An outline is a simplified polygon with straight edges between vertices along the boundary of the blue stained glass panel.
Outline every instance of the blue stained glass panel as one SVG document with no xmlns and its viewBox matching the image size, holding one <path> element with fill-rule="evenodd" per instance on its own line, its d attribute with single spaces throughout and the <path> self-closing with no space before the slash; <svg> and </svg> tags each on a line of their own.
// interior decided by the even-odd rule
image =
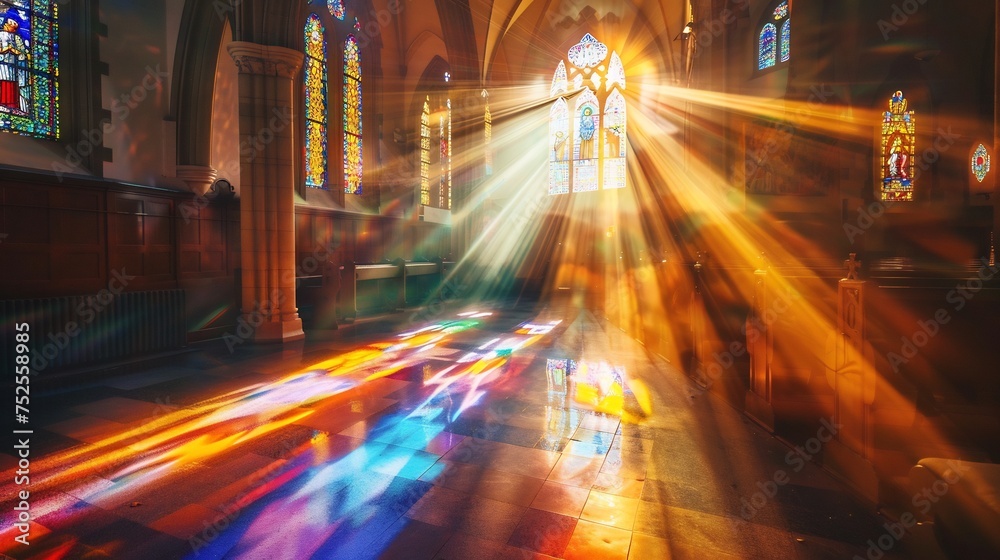
<svg viewBox="0 0 1000 560">
<path fill-rule="evenodd" d="M 781 62 L 787 62 L 790 58 L 790 19 L 787 19 L 782 25 L 781 29 L 780 58 Z"/>
<path fill-rule="evenodd" d="M 759 36 L 759 44 L 758 69 L 762 70 L 774 66 L 776 62 L 776 50 L 777 28 L 773 23 L 768 23 L 763 26 Z"/>
</svg>

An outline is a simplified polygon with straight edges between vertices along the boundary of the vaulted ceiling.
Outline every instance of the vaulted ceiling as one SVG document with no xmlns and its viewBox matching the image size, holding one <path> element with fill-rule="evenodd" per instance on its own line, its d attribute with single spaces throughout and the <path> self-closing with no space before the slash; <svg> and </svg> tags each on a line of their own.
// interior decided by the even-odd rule
<svg viewBox="0 0 1000 560">
<path fill-rule="evenodd" d="M 627 65 L 630 58 L 655 56 L 660 70 L 671 71 L 677 45 L 674 40 L 687 18 L 687 2 L 679 0 L 638 0 L 619 2 L 595 2 L 591 0 L 468 0 L 473 17 L 476 44 L 481 53 L 481 78 L 485 81 L 498 78 L 521 79 L 551 65 L 551 61 L 563 58 L 568 47 L 574 44 L 588 31 L 613 48 L 620 51 Z"/>
</svg>

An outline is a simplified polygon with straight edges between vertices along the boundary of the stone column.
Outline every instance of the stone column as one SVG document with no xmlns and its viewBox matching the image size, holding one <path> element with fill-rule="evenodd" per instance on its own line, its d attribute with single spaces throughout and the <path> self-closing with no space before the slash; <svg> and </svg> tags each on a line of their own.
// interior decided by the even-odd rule
<svg viewBox="0 0 1000 560">
<path fill-rule="evenodd" d="M 296 84 L 305 55 L 295 50 L 246 42 L 233 42 L 227 47 L 239 70 L 239 111 L 240 127 L 242 312 L 245 320 L 253 329 L 252 340 L 256 342 L 288 342 L 304 338 L 301 320 L 297 313 L 295 281 L 294 194 L 295 188 L 295 149 L 297 103 Z"/>
</svg>

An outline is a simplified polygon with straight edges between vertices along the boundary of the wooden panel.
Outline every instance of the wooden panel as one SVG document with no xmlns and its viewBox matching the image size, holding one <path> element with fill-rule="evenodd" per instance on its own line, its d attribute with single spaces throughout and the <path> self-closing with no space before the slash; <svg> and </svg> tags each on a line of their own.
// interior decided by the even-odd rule
<svg viewBox="0 0 1000 560">
<path fill-rule="evenodd" d="M 51 242 L 49 218 L 49 211 L 41 208 L 17 207 L 6 207 L 4 211 L 6 219 L 8 237 L 4 243 L 21 243 L 42 244 Z"/>
<path fill-rule="evenodd" d="M 148 215 L 155 216 L 170 216 L 172 206 L 169 201 L 155 199 L 145 201 L 145 210 Z"/>
<path fill-rule="evenodd" d="M 22 284 L 27 284 L 50 281 L 51 277 L 49 255 L 45 253 L 8 248 L 4 248 L 0 253 L 0 267 L 4 272 L 4 280 Z"/>
<path fill-rule="evenodd" d="M 119 253 L 112 256 L 111 261 L 111 266 L 112 270 L 126 270 L 127 274 L 138 276 L 142 276 L 147 274 L 144 265 L 143 255 L 141 253 L 134 252 L 130 253 Z"/>
<path fill-rule="evenodd" d="M 169 276 L 173 274 L 172 257 L 172 251 L 167 250 L 165 251 L 150 251 L 147 255 L 145 261 L 146 264 L 145 275 L 150 276 Z"/>
<path fill-rule="evenodd" d="M 215 251 L 203 251 L 200 253 L 201 257 L 201 268 L 202 272 L 225 272 L 225 253 L 222 249 Z"/>
<path fill-rule="evenodd" d="M 224 223 L 216 218 L 211 220 L 201 220 L 200 226 L 201 236 L 204 244 L 210 246 L 222 246 L 225 242 L 225 230 Z"/>
<path fill-rule="evenodd" d="M 169 217 L 147 216 L 144 221 L 145 229 L 145 238 L 149 245 L 171 245 L 171 234 L 170 221 Z"/>
<path fill-rule="evenodd" d="M 144 220 L 143 216 L 135 215 L 117 214 L 110 217 L 113 227 L 112 231 L 117 233 L 116 239 L 113 240 L 115 244 L 122 245 L 132 245 L 139 246 L 144 245 Z"/>
<path fill-rule="evenodd" d="M 142 200 L 121 195 L 114 195 L 114 210 L 117 212 L 136 214 L 144 213 L 144 204 Z"/>
<path fill-rule="evenodd" d="M 101 244 L 101 228 L 103 221 L 103 216 L 96 212 L 90 211 L 52 210 L 52 243 L 73 245 L 90 244 Z"/>
<path fill-rule="evenodd" d="M 182 274 L 202 272 L 201 263 L 202 255 L 201 251 L 182 250 L 179 256 L 179 272 Z"/>
<path fill-rule="evenodd" d="M 102 258 L 99 253 L 74 253 L 61 256 L 53 266 L 57 271 L 62 280 L 83 279 L 100 279 L 103 274 Z"/>
<path fill-rule="evenodd" d="M 87 210 L 92 211 L 96 211 L 103 210 L 102 198 L 98 193 L 94 192 L 64 191 L 54 190 L 51 195 L 52 201 L 51 207 L 79 211 Z"/>
<path fill-rule="evenodd" d="M 4 187 L 4 201 L 6 205 L 15 206 L 24 206 L 45 207 L 49 207 L 49 194 L 48 190 L 40 188 L 23 188 L 19 186 Z"/>
<path fill-rule="evenodd" d="M 202 235 L 203 221 L 199 219 L 192 219 L 190 220 L 178 220 L 178 242 L 182 245 L 196 245 L 200 244 Z"/>
</svg>

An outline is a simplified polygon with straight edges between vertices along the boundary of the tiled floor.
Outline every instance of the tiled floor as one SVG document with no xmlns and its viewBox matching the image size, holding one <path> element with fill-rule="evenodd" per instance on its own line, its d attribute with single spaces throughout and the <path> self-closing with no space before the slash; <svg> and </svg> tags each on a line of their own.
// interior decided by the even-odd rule
<svg viewBox="0 0 1000 560">
<path fill-rule="evenodd" d="M 866 557 L 869 541 L 883 535 L 882 520 L 812 464 L 796 472 L 785 459 L 789 449 L 716 399 L 697 390 L 680 372 L 588 313 L 573 309 L 504 310 L 485 316 L 450 317 L 426 330 L 404 324 L 391 334 L 357 336 L 281 349 L 253 348 L 230 353 L 210 345 L 174 364 L 47 393 L 37 399 L 38 427 L 32 436 L 31 545 L 14 544 L 13 501 L 3 503 L 3 550 L 13 558 L 159 558 L 348 559 L 377 558 L 465 560 L 494 558 L 639 559 L 731 558 L 794 559 Z M 883 558 L 935 557 L 926 534 L 902 538 Z M 767 485 L 783 469 L 788 483 L 771 488 Z M 2 468 L 14 470 L 14 456 L 0 458 Z M 5 498 L 14 494 L 8 476 L 1 490 Z"/>
</svg>

